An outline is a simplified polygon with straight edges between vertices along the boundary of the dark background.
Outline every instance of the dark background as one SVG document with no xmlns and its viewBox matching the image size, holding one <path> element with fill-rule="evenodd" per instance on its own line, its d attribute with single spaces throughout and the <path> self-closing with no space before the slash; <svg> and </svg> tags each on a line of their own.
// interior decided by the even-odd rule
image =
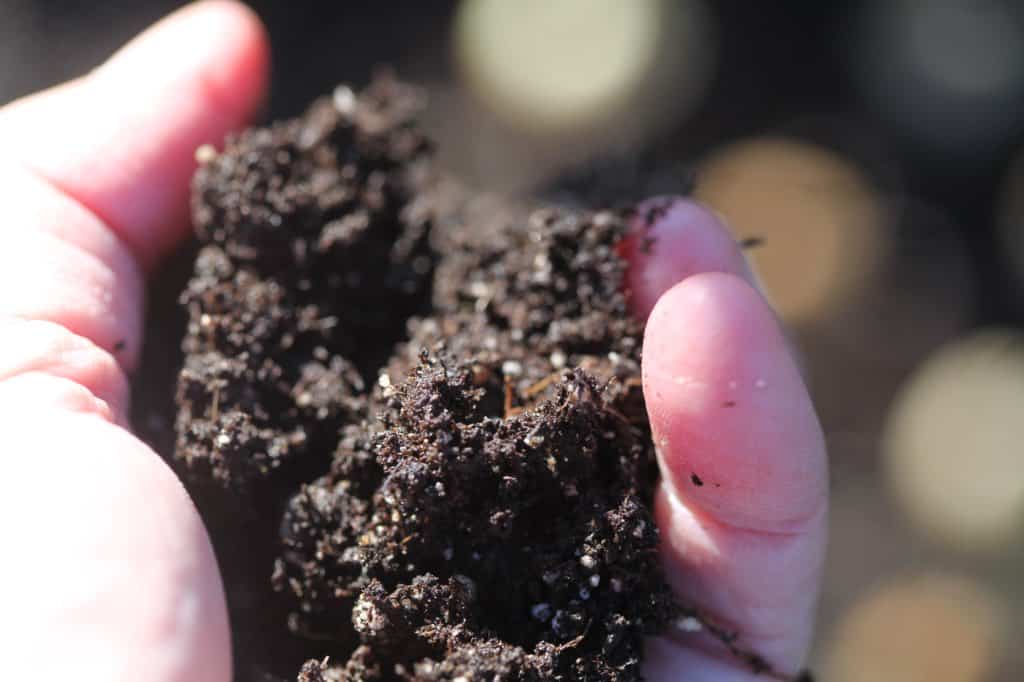
<svg viewBox="0 0 1024 682">
<path fill-rule="evenodd" d="M 428 117 L 450 171 L 482 190 L 526 192 L 546 188 L 559 173 L 583 168 L 612 175 L 635 175 L 637 162 L 668 191 L 696 173 L 700 198 L 702 164 L 733 143 L 772 137 L 823 150 L 830 160 L 858 176 L 871 200 L 888 208 L 873 235 L 885 254 L 881 265 L 866 267 L 851 257 L 843 295 L 798 316 L 787 313 L 785 271 L 790 280 L 819 263 L 815 226 L 797 224 L 765 205 L 762 223 L 756 198 L 738 210 L 751 221 L 733 220 L 740 236 L 764 236 L 763 254 L 775 264 L 760 273 L 790 325 L 823 420 L 833 462 L 833 532 L 815 660 L 835 680 L 1016 680 L 1024 671 L 1019 644 L 1024 596 L 1021 586 L 1024 485 L 992 514 L 1011 530 L 981 544 L 946 525 L 992 498 L 986 486 L 1024 479 L 1024 434 L 1018 420 L 986 407 L 987 375 L 1011 384 L 1006 395 L 1024 397 L 1024 365 L 1016 348 L 1024 315 L 1024 156 L 1024 2 L 753 2 L 738 0 L 681 4 L 702 6 L 711 68 L 687 107 L 669 121 L 617 138 L 616 128 L 638 127 L 625 116 L 552 157 L 550 141 L 559 135 L 509 121 L 464 83 L 451 43 L 458 2 L 294 2 L 263 0 L 250 3 L 268 25 L 274 52 L 273 83 L 266 118 L 290 116 L 341 81 L 364 84 L 378 65 L 391 64 L 403 77 L 427 85 L 432 97 Z M 154 0 L 88 3 L 65 0 L 0 0 L 0 104 L 89 70 L 128 38 L 182 3 Z M 985 355 L 981 380 L 975 364 L 931 392 L 949 391 L 955 406 L 960 384 L 974 387 L 961 408 L 939 415 L 959 419 L 956 442 L 917 472 L 963 467 L 964 490 L 955 485 L 922 509 L 906 498 L 898 452 L 887 454 L 886 435 L 899 428 L 891 406 L 911 379 L 927 373 L 938 348 L 971 346 L 979 331 L 998 336 L 1000 352 Z M 783 175 L 781 189 L 767 189 L 797 215 L 806 200 L 830 207 L 829 193 L 788 195 Z M 680 92 L 663 84 L 653 100 L 669 107 Z M 928 509 L 955 510 L 932 524 Z M 915 429 L 937 424 L 935 414 L 924 414 Z M 732 220 L 735 207 L 711 203 Z M 940 483 L 924 486 L 926 497 L 944 489 Z M 596 18 L 583 11 L 579 31 Z M 984 439 L 999 430 L 1002 446 Z"/>
</svg>

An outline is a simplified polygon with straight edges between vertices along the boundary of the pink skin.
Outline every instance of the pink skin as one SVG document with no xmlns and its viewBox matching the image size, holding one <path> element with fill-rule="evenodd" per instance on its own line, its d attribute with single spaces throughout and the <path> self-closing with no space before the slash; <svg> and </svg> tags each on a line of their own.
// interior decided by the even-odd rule
<svg viewBox="0 0 1024 682">
<path fill-rule="evenodd" d="M 795 673 L 804 661 L 809 645 L 826 537 L 827 467 L 823 437 L 805 387 L 775 317 L 755 287 L 754 279 L 737 245 L 717 215 L 693 201 L 658 198 L 641 205 L 627 252 L 632 258 L 628 281 L 636 314 L 649 313 L 643 351 L 643 385 L 663 475 L 656 511 L 663 538 L 666 569 L 676 591 L 740 634 L 744 645 L 764 656 L 779 672 Z M 704 634 L 677 635 L 653 643 L 648 674 L 652 680 L 675 680 L 682 665 L 693 680 L 761 680 L 724 659 L 722 649 Z M 646 207 L 662 207 L 653 225 L 647 227 Z M 638 234 L 653 239 L 646 252 L 636 248 Z"/>
<path fill-rule="evenodd" d="M 155 682 L 228 682 L 231 674 L 228 626 L 222 586 L 208 538 L 188 497 L 158 456 L 124 429 L 128 400 L 126 375 L 138 360 L 145 274 L 186 232 L 188 184 L 196 146 L 218 140 L 247 121 L 265 94 L 268 58 L 267 39 L 257 19 L 239 3 L 194 3 L 153 27 L 91 75 L 0 109 L 0 186 L 8 188 L 0 239 L 0 409 L 8 416 L 3 435 L 8 468 L 0 478 L 0 532 L 27 562 L 7 561 L 0 570 L 0 623 L 5 679 L 148 680 Z M 633 252 L 630 282 L 636 312 L 650 315 L 644 351 L 644 385 L 665 476 L 658 507 L 668 573 L 682 595 L 698 594 L 702 604 L 784 672 L 796 671 L 806 654 L 823 548 L 827 488 L 823 442 L 808 397 L 773 316 L 749 282 L 742 256 L 713 213 L 681 199 L 652 228 L 657 239 L 649 253 Z M 732 680 L 758 679 L 722 658 L 706 638 L 681 636 L 651 641 L 651 679 Z M 690 474 L 697 473 L 705 485 L 694 486 Z"/>
<path fill-rule="evenodd" d="M 190 5 L 147 31 L 92 74 L 0 109 L 0 186 L 5 188 L 5 219 L 0 222 L 0 407 L 5 416 L 3 452 L 7 466 L 0 478 L 0 536 L 16 553 L 0 567 L 0 633 L 4 679 L 149 680 L 156 682 L 226 682 L 231 676 L 230 638 L 223 589 L 205 529 L 178 480 L 157 455 L 123 428 L 128 402 L 126 375 L 136 364 L 141 341 L 145 272 L 187 232 L 188 185 L 197 145 L 217 141 L 246 122 L 264 98 L 268 68 L 267 38 L 257 18 L 239 3 L 211 2 Z"/>
<path fill-rule="evenodd" d="M 720 218 L 709 209 L 695 202 L 671 197 L 656 197 L 643 202 L 637 208 L 637 217 L 633 218 L 630 236 L 623 241 L 620 251 L 630 262 L 628 282 L 634 313 L 642 317 L 647 317 L 663 294 L 686 277 L 704 272 L 722 272 L 740 274 L 753 284 L 754 278 L 736 242 Z"/>
</svg>

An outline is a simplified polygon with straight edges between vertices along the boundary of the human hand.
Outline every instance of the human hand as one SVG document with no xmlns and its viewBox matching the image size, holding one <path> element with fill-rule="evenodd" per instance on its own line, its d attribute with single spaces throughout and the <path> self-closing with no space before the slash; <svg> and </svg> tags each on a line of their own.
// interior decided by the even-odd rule
<svg viewBox="0 0 1024 682">
<path fill-rule="evenodd" d="M 187 232 L 188 184 L 196 148 L 243 124 L 258 105 L 266 87 L 268 48 L 263 29 L 251 12 L 232 2 L 207 2 L 190 6 L 155 26 L 91 75 L 0 109 L 0 185 L 8 190 L 7 214 L 0 235 L 0 339 L 0 408 L 7 417 L 4 436 L 9 467 L 0 480 L 0 525 L 11 553 L 0 572 L 5 669 L 12 678 L 224 682 L 231 678 L 230 639 L 223 591 L 206 532 L 181 485 L 159 457 L 127 431 L 127 381 L 140 353 L 144 274 Z M 796 671 L 806 654 L 825 536 L 826 483 L 823 439 L 804 387 L 772 313 L 752 287 L 741 253 L 713 215 L 692 203 L 680 202 L 653 227 L 657 249 L 633 249 L 632 285 L 638 315 L 652 311 L 645 342 L 644 388 L 665 476 L 658 509 L 669 575 L 683 597 L 692 597 L 780 671 Z M 699 636 L 652 642 L 650 678 L 732 681 L 754 677 Z"/>
<path fill-rule="evenodd" d="M 190 5 L 147 31 L 92 74 L 0 109 L 0 182 L 5 198 L 0 237 L 0 409 L 3 419 L 4 472 L 0 477 L 0 530 L 6 546 L 0 572 L 0 658 L 3 678 L 88 681 L 225 682 L 231 679 L 230 637 L 223 589 L 207 534 L 185 490 L 160 457 L 127 431 L 128 375 L 139 361 L 145 275 L 188 231 L 189 184 L 196 148 L 242 126 L 264 98 L 268 67 L 268 42 L 258 19 L 239 3 L 210 2 Z"/>
</svg>

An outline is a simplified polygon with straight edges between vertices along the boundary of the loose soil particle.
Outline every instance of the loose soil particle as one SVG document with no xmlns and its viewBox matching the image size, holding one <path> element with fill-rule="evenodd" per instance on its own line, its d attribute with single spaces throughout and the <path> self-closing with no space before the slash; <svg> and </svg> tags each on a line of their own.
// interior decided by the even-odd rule
<svg viewBox="0 0 1024 682">
<path fill-rule="evenodd" d="M 431 145 L 414 123 L 422 98 L 418 92 L 385 76 L 357 97 L 346 87 L 315 103 L 303 117 L 233 137 L 221 154 L 206 154 L 195 178 L 193 216 L 201 247 L 181 302 L 189 317 L 178 384 L 175 459 L 209 515 L 243 507 L 244 523 L 210 522 L 225 571 L 235 624 L 278 615 L 292 634 L 263 640 L 263 656 L 317 655 L 303 664 L 297 678 L 305 682 L 376 680 L 640 680 L 644 636 L 662 632 L 683 618 L 705 625 L 698 613 L 674 600 L 658 563 L 658 531 L 650 510 L 658 469 L 640 387 L 642 323 L 629 316 L 620 248 L 631 212 L 556 209 L 510 210 L 500 230 L 481 228 L 468 201 L 451 201 L 431 166 Z M 238 570 L 248 547 L 253 558 L 277 554 L 272 565 Z M 735 648 L 732 634 L 710 626 L 737 654 L 763 670 L 763 662 Z M 235 634 L 240 659 L 257 645 Z"/>
</svg>

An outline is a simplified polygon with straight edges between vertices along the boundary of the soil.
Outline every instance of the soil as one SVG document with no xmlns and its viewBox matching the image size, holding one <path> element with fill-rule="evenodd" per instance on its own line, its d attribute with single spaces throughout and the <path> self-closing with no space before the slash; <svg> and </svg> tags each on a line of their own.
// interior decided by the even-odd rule
<svg viewBox="0 0 1024 682">
<path fill-rule="evenodd" d="M 200 247 L 180 302 L 187 315 L 177 387 L 173 457 L 209 525 L 229 593 L 238 679 L 318 682 L 389 680 L 640 680 L 644 638 L 689 621 L 706 627 L 756 669 L 768 670 L 761 660 L 736 648 L 733 636 L 674 599 L 659 566 L 658 531 L 650 509 L 658 471 L 640 386 L 642 323 L 629 315 L 620 244 L 636 217 L 630 209 L 537 208 L 470 197 L 437 175 L 430 142 L 415 124 L 423 99 L 419 91 L 384 75 L 358 96 L 345 86 L 315 103 L 302 117 L 230 138 L 221 154 L 205 150 L 194 182 L 193 217 Z"/>
</svg>

